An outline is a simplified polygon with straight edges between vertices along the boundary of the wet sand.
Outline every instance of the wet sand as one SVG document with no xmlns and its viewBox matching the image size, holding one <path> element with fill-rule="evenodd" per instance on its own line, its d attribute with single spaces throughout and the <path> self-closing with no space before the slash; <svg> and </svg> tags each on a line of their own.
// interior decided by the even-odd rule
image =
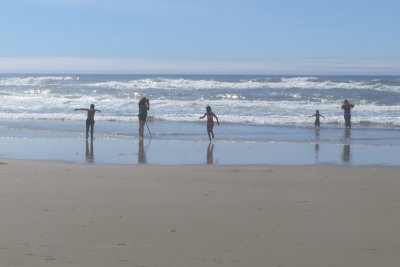
<svg viewBox="0 0 400 267">
<path fill-rule="evenodd" d="M 203 123 L 168 122 L 149 122 L 152 136 L 148 130 L 144 140 L 137 137 L 137 123 L 121 123 L 100 121 L 96 123 L 95 138 L 94 142 L 85 142 L 84 121 L 17 121 L 0 121 L 0 158 L 24 160 L 43 160 L 102 165 L 117 164 L 184 165 L 306 165 L 320 164 L 400 166 L 400 136 L 397 128 L 358 127 L 346 130 L 341 127 L 325 127 L 318 129 L 311 127 L 294 127 L 259 125 L 224 125 L 215 129 L 216 141 L 210 145 Z"/>
<path fill-rule="evenodd" d="M 0 266 L 231 266 L 397 266 L 400 261 L 400 193 L 399 167 L 309 165 L 311 166 L 153 166 L 138 165 L 99 166 L 40 161 L 25 161 L 2 159 L 0 166 Z"/>
<path fill-rule="evenodd" d="M 151 139 L 147 138 L 140 140 L 136 138 L 100 138 L 87 142 L 80 136 L 56 138 L 44 136 L 46 137 L 12 137 L 0 138 L 0 158 L 5 158 L 23 160 L 39 160 L 60 161 L 84 164 L 106 165 L 113 164 L 121 165 L 128 164 L 172 165 L 288 165 L 303 165 L 324 164 L 347 165 L 366 165 L 399 166 L 400 150 L 398 146 L 379 146 L 354 144 L 296 143 L 274 142 L 268 143 L 246 142 L 226 142 L 218 140 L 213 144 L 203 141 L 199 142 L 189 141 Z"/>
</svg>

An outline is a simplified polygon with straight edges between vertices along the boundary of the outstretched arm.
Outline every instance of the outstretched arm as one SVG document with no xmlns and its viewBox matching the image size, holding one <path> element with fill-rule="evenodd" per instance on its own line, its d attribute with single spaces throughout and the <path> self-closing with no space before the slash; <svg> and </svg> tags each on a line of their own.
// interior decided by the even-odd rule
<svg viewBox="0 0 400 267">
<path fill-rule="evenodd" d="M 90 109 L 84 108 L 77 108 L 79 109 L 74 109 L 74 111 L 79 111 L 82 110 L 87 111 Z"/>
<path fill-rule="evenodd" d="M 207 114 L 206 112 L 204 115 L 199 118 L 199 119 L 203 119 Z"/>
<path fill-rule="evenodd" d="M 322 115 L 319 116 L 323 117 L 324 119 L 326 118 Z"/>
<path fill-rule="evenodd" d="M 95 109 L 95 111 L 101 113 L 101 110 Z"/>
</svg>

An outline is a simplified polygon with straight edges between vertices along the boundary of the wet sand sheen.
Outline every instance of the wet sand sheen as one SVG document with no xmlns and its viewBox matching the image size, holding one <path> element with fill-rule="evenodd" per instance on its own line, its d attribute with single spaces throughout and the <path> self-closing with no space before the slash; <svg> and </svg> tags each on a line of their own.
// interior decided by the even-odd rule
<svg viewBox="0 0 400 267">
<path fill-rule="evenodd" d="M 1 218 L 0 266 L 191 266 L 396 266 L 400 260 L 399 247 L 400 196 L 396 188 L 400 187 L 399 167 L 347 166 L 314 165 L 308 166 L 107 166 L 80 165 L 56 162 L 1 160 L 0 171 L 0 204 Z"/>
</svg>

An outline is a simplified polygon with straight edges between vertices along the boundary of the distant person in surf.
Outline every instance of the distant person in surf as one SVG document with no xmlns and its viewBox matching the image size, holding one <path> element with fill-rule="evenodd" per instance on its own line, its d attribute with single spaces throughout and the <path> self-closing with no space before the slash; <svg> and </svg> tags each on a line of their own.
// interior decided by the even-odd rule
<svg viewBox="0 0 400 267">
<path fill-rule="evenodd" d="M 354 108 L 354 105 L 349 103 L 350 102 L 346 99 L 345 99 L 342 106 L 340 108 L 344 110 L 344 116 L 346 128 L 351 128 L 351 109 Z"/>
<path fill-rule="evenodd" d="M 86 130 L 86 139 L 88 139 L 89 127 L 90 129 L 91 134 L 91 138 L 93 141 L 94 123 L 95 123 L 94 118 L 95 112 L 101 112 L 101 110 L 95 109 L 95 105 L 93 104 L 91 104 L 89 109 L 85 108 L 81 108 L 75 109 L 73 110 L 76 111 L 82 110 L 87 111 Z"/>
<path fill-rule="evenodd" d="M 201 117 L 199 118 L 201 119 L 205 118 L 207 115 L 207 131 L 210 142 L 215 139 L 215 137 L 213 131 L 214 123 L 213 118 L 215 117 L 217 121 L 218 126 L 219 124 L 218 118 L 211 110 L 211 108 L 212 107 L 208 106 L 206 108 L 206 113 Z M 211 138 L 212 135 L 212 140 Z"/>
<path fill-rule="evenodd" d="M 314 123 L 315 127 L 320 127 L 320 117 L 326 118 L 321 114 L 320 115 L 319 110 L 316 110 L 316 113 L 308 117 L 315 117 L 315 121 Z"/>
<path fill-rule="evenodd" d="M 147 112 L 150 108 L 150 106 L 149 99 L 146 99 L 146 97 L 142 97 L 138 103 L 139 109 L 138 119 L 139 117 L 139 135 L 140 137 L 144 137 L 144 133 L 143 135 L 144 130 L 144 126 L 146 122 L 147 116 Z"/>
</svg>

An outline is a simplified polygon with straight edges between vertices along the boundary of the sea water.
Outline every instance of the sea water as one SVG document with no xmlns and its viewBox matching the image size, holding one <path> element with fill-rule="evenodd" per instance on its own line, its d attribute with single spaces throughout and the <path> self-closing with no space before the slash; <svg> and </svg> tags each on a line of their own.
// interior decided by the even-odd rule
<svg viewBox="0 0 400 267">
<path fill-rule="evenodd" d="M 150 99 L 151 108 L 148 115 L 148 122 L 145 131 L 146 135 L 156 141 L 187 142 L 208 142 L 205 120 L 198 119 L 205 113 L 205 106 L 210 105 L 222 124 L 214 128 L 217 142 L 234 144 L 302 144 L 311 146 L 322 145 L 340 146 L 344 145 L 389 148 L 396 152 L 400 147 L 400 77 L 380 76 L 258 76 L 236 75 L 0 75 L 0 137 L 3 141 L 12 138 L 39 138 L 56 139 L 63 138 L 72 139 L 84 136 L 86 115 L 84 111 L 74 111 L 75 108 L 88 108 L 93 103 L 102 113 L 96 113 L 95 135 L 98 143 L 116 139 L 131 140 L 138 140 L 138 100 L 144 96 Z M 347 132 L 344 128 L 343 111 L 340 106 L 345 98 L 355 105 L 352 111 L 352 130 Z M 314 129 L 314 118 L 310 117 L 317 109 L 326 118 L 321 118 L 321 129 Z"/>
</svg>

